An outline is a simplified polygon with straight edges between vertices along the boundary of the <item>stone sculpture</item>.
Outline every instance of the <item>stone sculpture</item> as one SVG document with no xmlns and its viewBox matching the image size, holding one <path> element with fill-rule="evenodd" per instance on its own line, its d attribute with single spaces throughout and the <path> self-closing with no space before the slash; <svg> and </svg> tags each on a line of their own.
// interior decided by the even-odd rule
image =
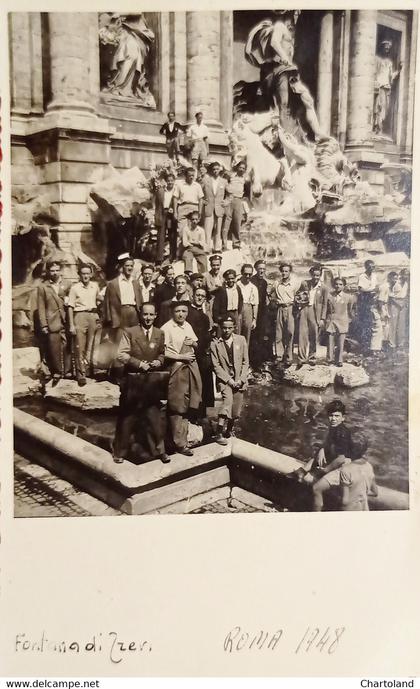
<svg viewBox="0 0 420 689">
<path fill-rule="evenodd" d="M 321 138 L 322 134 L 314 106 L 314 102 L 309 90 L 301 80 L 298 68 L 293 62 L 295 45 L 295 28 L 300 12 L 296 10 L 275 10 L 272 19 L 264 19 L 250 31 L 245 48 L 245 58 L 252 66 L 260 68 L 260 84 L 262 93 L 268 101 L 274 99 L 279 112 L 280 124 L 286 132 L 295 133 L 297 121 L 292 114 L 291 102 L 294 96 L 304 107 L 306 122 L 316 139 Z"/>
<path fill-rule="evenodd" d="M 383 40 L 380 45 L 380 54 L 376 56 L 375 89 L 373 115 L 373 129 L 374 133 L 380 135 L 391 134 L 389 123 L 387 124 L 388 117 L 391 109 L 392 93 L 392 88 L 394 83 L 399 76 L 403 66 L 402 62 L 399 63 L 397 69 L 395 69 L 391 55 L 392 42 L 389 40 Z"/>
<path fill-rule="evenodd" d="M 102 17 L 104 24 L 99 30 L 100 41 L 103 46 L 112 46 L 114 50 L 111 59 L 109 67 L 109 74 L 103 92 L 107 94 L 118 101 L 126 102 L 151 108 L 156 108 L 156 103 L 153 95 L 150 91 L 146 63 L 155 39 L 154 33 L 148 26 L 142 13 L 125 15 L 112 14 L 107 24 Z"/>
</svg>

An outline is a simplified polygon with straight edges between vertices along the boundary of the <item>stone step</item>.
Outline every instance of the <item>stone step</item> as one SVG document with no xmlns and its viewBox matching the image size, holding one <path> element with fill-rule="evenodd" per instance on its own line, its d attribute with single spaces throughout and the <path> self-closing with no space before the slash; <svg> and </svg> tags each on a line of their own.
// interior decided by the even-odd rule
<svg viewBox="0 0 420 689">
<path fill-rule="evenodd" d="M 181 501 L 188 501 L 197 496 L 203 494 L 203 498 L 207 499 L 208 492 L 215 488 L 228 487 L 230 482 L 230 476 L 228 466 L 223 466 L 175 482 L 169 485 L 158 488 L 134 495 L 129 498 L 122 504 L 120 509 L 127 514 L 134 515 L 138 515 L 148 513 L 153 513 L 160 509 Z M 194 501 L 192 509 L 196 509 L 196 501 Z"/>
<path fill-rule="evenodd" d="M 117 509 L 130 514 L 143 513 L 190 497 L 194 495 L 227 483 L 226 473 L 212 474 L 214 470 L 227 467 L 227 461 L 231 454 L 230 445 L 224 446 L 213 443 L 196 448 L 192 457 L 187 457 L 178 453 L 172 455 L 170 463 L 164 464 L 158 459 L 139 465 L 126 461 L 121 464 L 115 464 L 110 453 L 16 408 L 14 416 L 15 436 L 15 450 L 21 453 L 24 457 L 45 467 L 55 474 Z M 140 496 L 149 494 L 149 501 L 140 500 Z M 202 489 L 201 484 L 202 476 L 204 483 Z"/>
</svg>

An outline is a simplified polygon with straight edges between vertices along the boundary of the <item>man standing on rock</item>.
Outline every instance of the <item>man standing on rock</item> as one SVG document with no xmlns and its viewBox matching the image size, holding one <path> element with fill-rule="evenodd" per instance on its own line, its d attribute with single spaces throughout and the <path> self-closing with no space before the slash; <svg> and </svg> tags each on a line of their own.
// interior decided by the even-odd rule
<svg viewBox="0 0 420 689">
<path fill-rule="evenodd" d="M 209 252 L 214 248 L 214 251 L 221 251 L 222 245 L 222 240 L 221 236 L 223 216 L 225 211 L 224 202 L 227 184 L 226 180 L 221 176 L 222 166 L 216 161 L 211 161 L 208 167 L 208 174 L 202 184 L 204 196 L 204 227 L 206 238 L 206 245 Z"/>
<path fill-rule="evenodd" d="M 203 199 L 204 194 L 201 185 L 194 180 L 195 175 L 195 171 L 192 167 L 185 170 L 185 182 L 177 182 L 174 193 L 174 215 L 178 222 L 179 227 L 178 231 L 181 237 L 185 227 L 188 227 L 188 217 L 191 212 L 196 211 L 201 218 Z"/>
<path fill-rule="evenodd" d="M 311 279 L 306 281 L 303 281 L 296 293 L 295 300 L 299 310 L 297 319 L 299 328 L 298 362 L 298 368 L 301 368 L 305 363 L 309 363 L 312 367 L 316 365 L 316 352 L 320 329 L 324 327 L 327 312 L 328 288 L 321 282 L 322 270 L 322 265 L 316 264 L 310 268 Z"/>
<path fill-rule="evenodd" d="M 96 331 L 100 326 L 100 322 L 98 314 L 99 292 L 98 283 L 91 280 L 92 276 L 92 270 L 90 265 L 82 265 L 79 269 L 79 282 L 73 284 L 70 290 L 68 303 L 69 319 L 69 331 L 71 336 L 76 338 L 76 376 L 79 386 L 85 385 L 91 362 L 93 344 Z"/>
<path fill-rule="evenodd" d="M 122 463 L 129 455 L 132 436 L 137 429 L 143 435 L 141 444 L 143 457 L 160 459 L 164 464 L 170 461 L 165 451 L 164 440 L 166 430 L 160 401 L 167 393 L 163 374 L 160 379 L 152 374 L 162 369 L 164 361 L 164 336 L 162 331 L 153 326 L 156 316 L 155 304 L 145 302 L 140 309 L 140 324 L 125 329 L 122 333 L 117 356 L 118 361 L 125 366 L 125 373 L 121 388 L 120 405 L 113 447 L 113 455 L 115 463 Z"/>
<path fill-rule="evenodd" d="M 271 307 L 275 314 L 275 334 L 274 353 L 277 361 L 283 363 L 285 367 L 289 367 L 292 363 L 293 357 L 293 343 L 295 330 L 294 309 L 295 298 L 298 287 L 291 276 L 292 268 L 291 264 L 284 262 L 279 267 L 281 279 L 275 281 L 270 292 L 270 297 Z"/>
<path fill-rule="evenodd" d="M 70 363 L 67 349 L 65 300 L 67 296 L 61 277 L 61 265 L 59 261 L 53 260 L 46 263 L 46 280 L 38 287 L 37 300 L 38 315 L 41 331 L 47 338 L 48 364 L 54 383 L 58 382 L 70 370 Z"/>
</svg>

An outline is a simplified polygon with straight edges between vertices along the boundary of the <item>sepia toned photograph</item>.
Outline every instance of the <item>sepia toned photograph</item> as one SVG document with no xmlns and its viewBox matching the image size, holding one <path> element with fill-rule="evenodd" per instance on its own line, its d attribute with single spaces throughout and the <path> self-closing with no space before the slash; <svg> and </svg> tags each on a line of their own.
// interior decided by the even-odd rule
<svg viewBox="0 0 420 689">
<path fill-rule="evenodd" d="M 404 510 L 409 509 L 408 406 L 411 221 L 417 10 L 327 10 L 257 9 L 253 10 L 142 12 L 11 12 L 8 16 L 10 87 L 14 445 L 15 518 L 191 514 L 278 513 Z"/>
</svg>

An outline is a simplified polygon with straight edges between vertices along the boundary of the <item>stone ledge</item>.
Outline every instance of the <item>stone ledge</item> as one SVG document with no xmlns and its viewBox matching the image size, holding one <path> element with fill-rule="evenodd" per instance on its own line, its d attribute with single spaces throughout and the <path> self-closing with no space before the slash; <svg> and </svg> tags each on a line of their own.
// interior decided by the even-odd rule
<svg viewBox="0 0 420 689">
<path fill-rule="evenodd" d="M 304 364 L 299 370 L 295 364 L 284 371 L 283 380 L 298 386 L 322 389 L 330 385 L 335 383 L 344 387 L 357 387 L 369 383 L 369 376 L 363 367 L 344 362 L 342 368 L 334 365 L 318 364 L 314 367 Z"/>
<path fill-rule="evenodd" d="M 119 403 L 120 391 L 118 386 L 107 381 L 99 382 L 92 379 L 87 379 L 87 384 L 81 388 L 75 380 L 62 379 L 54 386 L 51 381 L 46 385 L 45 398 L 76 408 L 84 410 L 109 410 L 118 407 Z"/>
</svg>

